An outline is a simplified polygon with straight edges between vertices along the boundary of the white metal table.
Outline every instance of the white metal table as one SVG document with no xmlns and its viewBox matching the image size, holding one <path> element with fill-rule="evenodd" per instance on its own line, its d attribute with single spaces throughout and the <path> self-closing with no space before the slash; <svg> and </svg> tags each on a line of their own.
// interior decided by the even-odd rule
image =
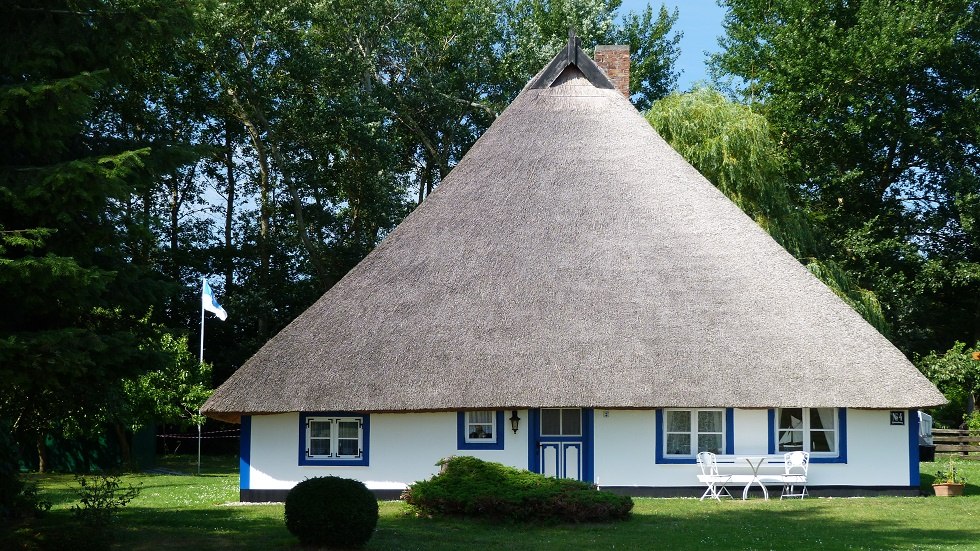
<svg viewBox="0 0 980 551">
<path fill-rule="evenodd" d="M 742 500 L 747 500 L 749 490 L 753 483 L 757 484 L 762 489 L 765 499 L 769 499 L 768 491 L 759 474 L 760 468 L 771 461 L 783 461 L 783 455 L 739 455 L 734 457 L 734 462 L 729 464 L 735 467 L 740 467 L 743 460 L 753 473 L 749 476 L 733 476 L 732 481 L 739 481 L 746 480 L 746 484 L 743 490 Z"/>
</svg>

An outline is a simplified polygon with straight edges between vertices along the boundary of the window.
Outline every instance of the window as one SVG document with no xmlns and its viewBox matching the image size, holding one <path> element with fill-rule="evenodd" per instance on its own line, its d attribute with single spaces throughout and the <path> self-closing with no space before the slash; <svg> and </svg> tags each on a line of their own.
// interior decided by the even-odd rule
<svg viewBox="0 0 980 551">
<path fill-rule="evenodd" d="M 300 446 L 299 465 L 332 465 L 343 466 L 368 465 L 367 445 L 369 430 L 369 416 L 340 413 L 309 413 L 300 415 Z"/>
<path fill-rule="evenodd" d="M 582 436 L 582 410 L 578 408 L 544 408 L 540 410 L 540 436 Z"/>
<path fill-rule="evenodd" d="M 503 449 L 504 411 L 478 410 L 476 411 L 462 411 L 457 413 L 457 449 Z"/>
<path fill-rule="evenodd" d="M 487 411 L 474 411 L 466 412 L 466 441 L 470 443 L 484 443 L 487 441 L 494 440 L 496 432 L 494 411 L 485 410 Z"/>
<path fill-rule="evenodd" d="M 805 451 L 810 453 L 828 456 L 837 455 L 838 449 L 837 410 L 833 408 L 783 408 L 776 410 L 777 426 L 776 444 L 778 452 Z"/>
<path fill-rule="evenodd" d="M 700 410 L 665 410 L 663 415 L 664 423 L 664 448 L 666 456 L 695 456 L 698 452 L 706 451 L 718 454 L 725 453 L 725 411 L 720 409 L 702 409 Z"/>
</svg>

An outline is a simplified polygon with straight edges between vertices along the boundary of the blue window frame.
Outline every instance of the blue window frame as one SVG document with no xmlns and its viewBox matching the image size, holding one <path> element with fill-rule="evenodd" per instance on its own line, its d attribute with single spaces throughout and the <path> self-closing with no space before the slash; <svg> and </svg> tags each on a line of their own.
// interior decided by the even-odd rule
<svg viewBox="0 0 980 551">
<path fill-rule="evenodd" d="M 299 416 L 299 435 L 298 464 L 312 466 L 369 466 L 370 415 L 365 414 L 342 412 L 302 412 Z"/>
<path fill-rule="evenodd" d="M 504 410 L 474 410 L 457 412 L 457 450 L 504 450 Z"/>
<path fill-rule="evenodd" d="M 700 451 L 713 451 L 717 453 L 734 454 L 734 419 L 733 408 L 672 408 L 656 410 L 656 429 L 655 462 L 659 464 L 696 464 L 696 454 Z M 719 424 L 717 417 L 720 412 L 722 419 Z M 670 416 L 671 426 L 665 423 Z"/>
<path fill-rule="evenodd" d="M 768 410 L 768 453 L 775 454 L 798 450 L 810 453 L 809 463 L 847 463 L 847 435 L 846 408 L 779 408 Z"/>
</svg>

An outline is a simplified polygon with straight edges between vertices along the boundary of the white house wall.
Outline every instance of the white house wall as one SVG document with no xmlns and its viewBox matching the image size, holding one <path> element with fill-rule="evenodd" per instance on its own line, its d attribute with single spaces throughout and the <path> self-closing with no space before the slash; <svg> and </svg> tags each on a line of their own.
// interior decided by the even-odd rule
<svg viewBox="0 0 980 551">
<path fill-rule="evenodd" d="M 396 489 L 438 473 L 437 460 L 452 455 L 469 455 L 522 468 L 528 468 L 528 411 L 518 410 L 523 420 L 516 435 L 505 425 L 503 450 L 457 450 L 457 416 L 455 412 L 386 414 L 370 414 L 369 466 L 298 466 L 299 426 L 297 413 L 252 416 L 248 480 L 250 489 L 289 489 L 298 482 L 310 477 L 332 475 L 362 480 L 373 489 Z M 656 412 L 652 410 L 598 410 L 594 410 L 594 480 L 599 486 L 676 487 L 697 486 L 695 464 L 655 464 Z M 909 487 L 910 481 L 909 426 L 889 424 L 889 411 L 875 410 L 847 410 L 846 415 L 847 463 L 810 463 L 810 486 Z M 735 455 L 767 454 L 768 448 L 768 410 L 735 409 L 733 421 Z"/>
<path fill-rule="evenodd" d="M 697 485 L 696 475 L 700 469 L 694 464 L 655 464 L 656 431 L 655 410 L 608 410 L 595 410 L 595 482 L 600 486 L 678 487 Z M 910 486 L 909 429 L 907 425 L 890 425 L 888 410 L 846 410 L 847 463 L 810 463 L 809 484 L 817 486 Z M 734 455 L 763 455 L 768 453 L 768 409 L 734 409 Z M 781 471 L 781 467 L 772 467 L 759 473 Z"/>
<path fill-rule="evenodd" d="M 527 467 L 527 441 L 525 427 L 516 435 L 504 426 L 504 450 L 457 450 L 457 414 L 453 412 L 384 414 L 370 414 L 369 466 L 298 466 L 299 426 L 298 413 L 252 416 L 249 479 L 249 489 L 288 489 L 304 479 L 330 475 L 361 480 L 371 489 L 400 489 L 415 481 L 428 478 L 437 473 L 439 468 L 435 464 L 439 459 L 453 455 L 468 455 L 491 461 Z M 526 410 L 519 413 L 526 420 Z"/>
</svg>

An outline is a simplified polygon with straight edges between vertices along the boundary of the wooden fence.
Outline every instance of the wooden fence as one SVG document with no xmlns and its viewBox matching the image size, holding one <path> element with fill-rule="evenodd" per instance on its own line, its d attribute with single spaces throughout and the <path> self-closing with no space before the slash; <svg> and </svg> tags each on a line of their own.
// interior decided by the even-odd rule
<svg viewBox="0 0 980 551">
<path fill-rule="evenodd" d="M 980 459 L 980 431 L 975 431 L 951 429 L 939 429 L 933 428 L 932 433 L 936 452 L 943 453 L 959 453 L 963 458 L 970 459 Z"/>
</svg>

